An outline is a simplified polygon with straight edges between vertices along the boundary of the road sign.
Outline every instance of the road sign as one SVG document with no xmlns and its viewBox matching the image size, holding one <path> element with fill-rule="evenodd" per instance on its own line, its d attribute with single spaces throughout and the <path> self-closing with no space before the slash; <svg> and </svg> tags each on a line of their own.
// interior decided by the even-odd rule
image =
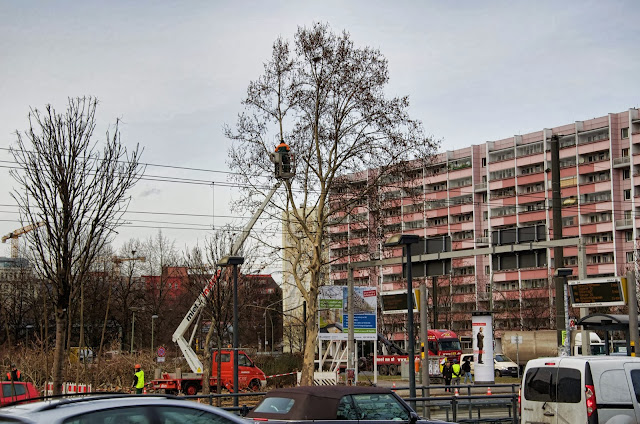
<svg viewBox="0 0 640 424">
<path fill-rule="evenodd" d="M 523 342 L 523 337 L 520 335 L 516 336 L 511 336 L 511 343 L 514 344 L 522 344 Z"/>
<path fill-rule="evenodd" d="M 157 357 L 157 361 L 158 363 L 163 362 L 165 362 L 165 357 Z"/>
<path fill-rule="evenodd" d="M 572 307 L 586 307 L 609 306 L 625 306 L 626 278 L 612 277 L 610 278 L 599 278 L 571 281 L 569 283 L 570 296 Z"/>
<path fill-rule="evenodd" d="M 165 347 L 161 346 L 157 348 L 157 356 L 160 357 L 164 357 L 166 353 Z"/>
</svg>

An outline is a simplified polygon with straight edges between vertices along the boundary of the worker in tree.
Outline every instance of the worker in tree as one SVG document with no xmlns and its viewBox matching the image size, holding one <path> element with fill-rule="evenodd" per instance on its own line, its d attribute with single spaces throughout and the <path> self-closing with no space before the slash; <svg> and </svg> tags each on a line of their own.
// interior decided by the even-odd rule
<svg viewBox="0 0 640 424">
<path fill-rule="evenodd" d="M 11 364 L 11 369 L 6 375 L 6 381 L 22 381 L 21 373 L 20 372 L 17 368 L 15 364 Z"/>
<path fill-rule="evenodd" d="M 291 169 L 289 151 L 290 153 L 290 147 L 282 139 L 280 143 L 276 148 L 274 152 L 280 153 L 281 163 L 281 168 L 279 168 L 279 164 L 276 162 L 276 175 L 280 175 L 280 169 L 284 173 L 289 173 Z"/>
<path fill-rule="evenodd" d="M 136 394 L 141 394 L 143 393 L 144 383 L 144 372 L 141 368 L 141 364 L 136 364 L 134 370 L 134 377 L 132 387 L 136 389 Z"/>
</svg>

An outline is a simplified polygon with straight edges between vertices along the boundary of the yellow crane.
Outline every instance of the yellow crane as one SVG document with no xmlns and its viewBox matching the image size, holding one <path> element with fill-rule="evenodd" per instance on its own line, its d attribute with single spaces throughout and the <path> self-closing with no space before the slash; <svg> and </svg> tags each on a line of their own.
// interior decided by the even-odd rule
<svg viewBox="0 0 640 424">
<path fill-rule="evenodd" d="M 18 258 L 18 237 L 28 232 L 36 229 L 41 226 L 45 225 L 45 222 L 39 222 L 34 224 L 29 225 L 16 230 L 2 237 L 2 242 L 6 243 L 7 240 L 11 239 L 11 258 Z"/>
</svg>

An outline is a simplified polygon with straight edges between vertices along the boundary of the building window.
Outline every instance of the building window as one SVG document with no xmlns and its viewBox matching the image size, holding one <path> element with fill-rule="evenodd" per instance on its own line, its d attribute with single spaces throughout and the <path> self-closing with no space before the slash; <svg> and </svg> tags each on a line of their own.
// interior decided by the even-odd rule
<svg viewBox="0 0 640 424">
<path fill-rule="evenodd" d="M 633 232 L 631 231 L 626 231 L 625 234 L 625 241 L 630 242 L 633 240 Z"/>
<path fill-rule="evenodd" d="M 624 139 L 628 138 L 629 136 L 629 128 L 627 127 L 621 129 L 621 138 Z"/>
<path fill-rule="evenodd" d="M 630 170 L 628 169 L 623 169 L 622 176 L 623 180 L 631 179 L 630 178 Z"/>
<path fill-rule="evenodd" d="M 490 274 L 490 267 L 491 266 L 487 265 L 485 267 L 485 274 L 488 275 Z"/>
<path fill-rule="evenodd" d="M 621 156 L 624 157 L 629 157 L 629 148 L 623 148 L 621 151 Z"/>
<path fill-rule="evenodd" d="M 626 189 L 625 191 L 624 189 L 624 200 L 630 200 L 631 198 L 631 191 L 630 189 Z"/>
<path fill-rule="evenodd" d="M 482 167 L 486 167 L 487 161 L 486 157 L 484 157 L 481 159 Z"/>
<path fill-rule="evenodd" d="M 629 263 L 633 263 L 634 261 L 634 252 L 632 251 L 630 252 L 626 252 L 626 262 Z"/>
</svg>

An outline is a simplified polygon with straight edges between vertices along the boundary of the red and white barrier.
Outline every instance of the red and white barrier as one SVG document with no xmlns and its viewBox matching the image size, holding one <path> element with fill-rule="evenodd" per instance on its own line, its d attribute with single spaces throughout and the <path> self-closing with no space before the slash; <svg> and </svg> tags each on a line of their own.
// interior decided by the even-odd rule
<svg viewBox="0 0 640 424">
<path fill-rule="evenodd" d="M 297 374 L 297 372 L 291 372 L 289 373 L 277 374 L 264 377 L 268 379 L 269 378 L 278 377 L 282 376 L 291 375 Z"/>
<path fill-rule="evenodd" d="M 92 391 L 92 386 L 85 384 L 78 384 L 70 382 L 66 382 L 62 384 L 62 394 L 77 394 L 88 393 Z M 53 396 L 53 382 L 46 382 L 44 394 L 46 396 Z"/>
</svg>

